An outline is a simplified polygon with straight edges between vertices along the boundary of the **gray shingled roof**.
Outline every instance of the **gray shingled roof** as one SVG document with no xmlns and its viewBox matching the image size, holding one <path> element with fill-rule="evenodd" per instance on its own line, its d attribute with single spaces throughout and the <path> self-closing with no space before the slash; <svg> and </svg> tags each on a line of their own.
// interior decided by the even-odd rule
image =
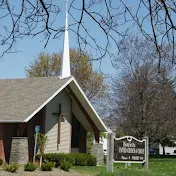
<svg viewBox="0 0 176 176">
<path fill-rule="evenodd" d="M 36 110 L 46 101 L 60 88 L 69 80 L 73 76 L 63 79 L 59 79 L 59 77 L 48 77 L 17 79 L 8 79 L 0 80 L 0 121 L 23 121 L 29 116 Z"/>
</svg>

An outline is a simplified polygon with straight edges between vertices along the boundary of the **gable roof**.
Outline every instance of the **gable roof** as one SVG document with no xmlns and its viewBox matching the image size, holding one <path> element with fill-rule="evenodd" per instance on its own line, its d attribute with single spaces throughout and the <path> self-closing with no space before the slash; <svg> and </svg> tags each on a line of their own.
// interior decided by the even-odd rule
<svg viewBox="0 0 176 176">
<path fill-rule="evenodd" d="M 61 91 L 69 85 L 90 116 L 100 131 L 106 131 L 106 127 L 94 109 L 89 101 L 76 81 L 72 75 L 70 77 L 62 79 L 58 77 L 37 77 L 33 78 L 15 79 L 8 79 L 0 80 L 0 122 L 27 122 L 38 112 L 49 102 Z"/>
<path fill-rule="evenodd" d="M 70 79 L 71 77 L 65 78 L 67 79 L 62 79 L 62 80 L 57 77 L 36 77 L 36 78 L 14 79 L 12 79 L 0 80 L 0 121 L 9 121 L 22 122 L 29 116 L 39 107 L 50 97 Z"/>
</svg>

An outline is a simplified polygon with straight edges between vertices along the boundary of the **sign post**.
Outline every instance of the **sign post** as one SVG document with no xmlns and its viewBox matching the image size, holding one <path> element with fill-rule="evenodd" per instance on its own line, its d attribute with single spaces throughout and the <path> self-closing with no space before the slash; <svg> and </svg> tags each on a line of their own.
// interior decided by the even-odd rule
<svg viewBox="0 0 176 176">
<path fill-rule="evenodd" d="M 112 132 L 108 132 L 107 135 L 107 158 L 106 169 L 108 173 L 113 173 L 113 165 L 114 151 L 114 136 Z"/>
<path fill-rule="evenodd" d="M 148 159 L 149 153 L 148 155 L 149 149 L 148 147 L 149 145 L 148 137 L 146 136 L 142 138 L 144 139 L 142 140 L 145 140 L 145 146 L 146 144 L 145 148 L 146 148 L 145 156 L 146 154 L 145 159 L 146 157 L 144 164 L 144 169 L 147 170 L 148 170 Z"/>
<path fill-rule="evenodd" d="M 35 140 L 34 151 L 33 162 L 35 162 L 36 151 L 37 145 L 37 140 L 38 134 L 40 130 L 40 126 L 35 126 L 35 134 L 36 132 Z"/>
</svg>

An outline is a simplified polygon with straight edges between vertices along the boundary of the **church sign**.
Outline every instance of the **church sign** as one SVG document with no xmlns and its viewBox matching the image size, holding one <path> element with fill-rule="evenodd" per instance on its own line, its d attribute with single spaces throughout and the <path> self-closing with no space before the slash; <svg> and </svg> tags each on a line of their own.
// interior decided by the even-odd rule
<svg viewBox="0 0 176 176">
<path fill-rule="evenodd" d="M 131 136 L 123 136 L 125 137 L 118 138 L 114 138 L 114 162 L 129 163 L 127 162 L 138 163 L 144 163 L 146 159 L 146 141 L 144 140 L 139 140 Z"/>
</svg>

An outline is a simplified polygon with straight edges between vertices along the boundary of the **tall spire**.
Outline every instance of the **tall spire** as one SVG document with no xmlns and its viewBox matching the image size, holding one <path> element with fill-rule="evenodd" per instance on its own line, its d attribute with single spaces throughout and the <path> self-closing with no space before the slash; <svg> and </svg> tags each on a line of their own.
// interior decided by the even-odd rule
<svg viewBox="0 0 176 176">
<path fill-rule="evenodd" d="M 66 0 L 66 15 L 65 28 L 64 43 L 63 53 L 63 57 L 61 63 L 61 67 L 60 78 L 62 79 L 70 76 L 71 75 L 70 66 L 70 60 L 69 45 L 68 29 L 68 0 Z"/>
</svg>

